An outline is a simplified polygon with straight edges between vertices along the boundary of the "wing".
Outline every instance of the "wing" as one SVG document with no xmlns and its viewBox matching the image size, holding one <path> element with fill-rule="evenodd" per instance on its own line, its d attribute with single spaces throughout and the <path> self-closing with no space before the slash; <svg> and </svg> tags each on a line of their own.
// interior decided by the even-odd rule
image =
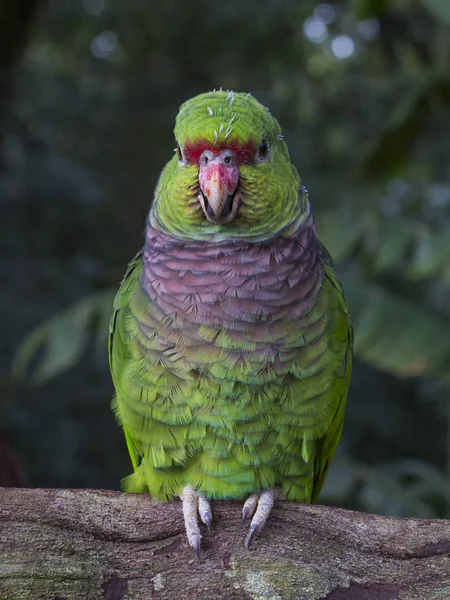
<svg viewBox="0 0 450 600">
<path fill-rule="evenodd" d="M 109 332 L 108 351 L 110 368 L 114 384 L 116 388 L 122 371 L 125 366 L 128 354 L 127 345 L 129 343 L 128 336 L 125 329 L 125 321 L 129 312 L 129 305 L 131 296 L 136 288 L 139 284 L 139 280 L 142 269 L 142 249 L 133 259 L 129 264 L 114 301 L 113 310 L 109 327 Z M 127 445 L 134 471 L 138 468 L 141 459 L 141 455 L 127 429 L 122 424 L 115 397 L 112 402 L 112 407 L 119 422 L 123 427 Z"/>
<path fill-rule="evenodd" d="M 336 345 L 336 351 L 342 354 L 342 359 L 336 371 L 331 391 L 335 398 L 336 411 L 329 428 L 324 437 L 316 442 L 316 448 L 314 466 L 314 480 L 311 501 L 316 502 L 325 480 L 329 466 L 337 447 L 343 427 L 345 407 L 350 378 L 352 363 L 353 331 L 349 314 L 344 297 L 342 287 L 328 259 L 328 254 L 322 246 L 324 260 L 323 269 L 325 276 L 324 286 L 329 294 L 337 300 L 334 310 L 337 311 L 334 320 L 334 329 L 330 334 Z"/>
</svg>

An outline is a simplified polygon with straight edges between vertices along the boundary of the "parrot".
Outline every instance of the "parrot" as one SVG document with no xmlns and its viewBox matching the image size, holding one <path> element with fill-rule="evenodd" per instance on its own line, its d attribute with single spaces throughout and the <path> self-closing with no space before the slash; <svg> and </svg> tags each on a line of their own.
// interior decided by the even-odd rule
<svg viewBox="0 0 450 600">
<path fill-rule="evenodd" d="M 112 407 L 125 436 L 134 472 L 122 481 L 125 492 L 146 493 L 160 502 L 180 499 L 187 541 L 201 559 L 201 522 L 210 530 L 212 519 L 211 501 L 217 499 L 243 501 L 242 517 L 247 523 L 246 548 L 265 524 L 277 499 L 303 503 L 316 503 L 341 435 L 352 364 L 353 333 L 350 316 L 331 257 L 316 235 L 308 194 L 293 163 L 279 124 L 270 111 L 251 94 L 221 90 L 200 94 L 181 105 L 175 121 L 176 148 L 159 177 L 146 221 L 143 248 L 129 264 L 115 299 L 109 330 L 109 363 L 115 390 Z"/>
</svg>

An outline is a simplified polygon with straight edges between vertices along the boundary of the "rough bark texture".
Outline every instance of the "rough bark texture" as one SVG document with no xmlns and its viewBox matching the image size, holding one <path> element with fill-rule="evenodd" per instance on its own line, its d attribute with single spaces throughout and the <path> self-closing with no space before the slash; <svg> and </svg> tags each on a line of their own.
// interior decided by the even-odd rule
<svg viewBox="0 0 450 600">
<path fill-rule="evenodd" d="M 204 532 L 202 562 L 198 563 L 184 537 L 180 503 L 163 504 L 150 500 L 147 496 L 104 491 L 24 489 L 0 488 L 0 600 L 38 599 L 43 600 L 150 600 L 165 599 L 288 600 L 349 600 L 450 599 L 450 522 L 441 520 L 407 519 L 378 516 L 322 506 L 306 506 L 284 502 L 278 503 L 266 528 L 255 540 L 251 551 L 244 550 L 245 529 L 240 517 L 241 504 L 234 502 L 213 503 L 214 519 L 212 533 Z"/>
</svg>

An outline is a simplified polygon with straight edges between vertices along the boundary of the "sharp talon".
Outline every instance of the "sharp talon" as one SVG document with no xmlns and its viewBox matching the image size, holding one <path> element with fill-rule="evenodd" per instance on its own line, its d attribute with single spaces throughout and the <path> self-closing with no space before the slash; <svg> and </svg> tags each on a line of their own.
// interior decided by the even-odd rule
<svg viewBox="0 0 450 600">
<path fill-rule="evenodd" d="M 245 520 L 251 517 L 254 513 L 256 509 L 258 502 L 258 498 L 260 497 L 256 494 L 252 494 L 245 502 L 242 510 L 242 514 L 243 520 Z"/>
<path fill-rule="evenodd" d="M 251 525 L 247 536 L 245 542 L 246 549 L 249 550 L 251 542 L 254 536 L 258 531 L 259 529 L 258 525 L 254 524 L 255 525 Z"/>
<path fill-rule="evenodd" d="M 249 519 L 252 515 L 252 512 L 249 506 L 244 506 L 242 510 L 242 519 L 245 521 Z"/>
<path fill-rule="evenodd" d="M 211 533 L 211 527 L 212 519 L 209 515 L 209 517 L 201 517 L 202 521 L 206 526 L 209 533 Z"/>
<path fill-rule="evenodd" d="M 192 546 L 195 552 L 196 557 L 199 563 L 201 562 L 201 537 L 193 541 Z"/>
<path fill-rule="evenodd" d="M 202 496 L 198 496 L 198 509 L 201 520 L 207 527 L 209 532 L 211 531 L 212 515 L 211 507 L 209 501 Z"/>
<path fill-rule="evenodd" d="M 260 495 L 254 494 L 249 497 L 244 504 L 242 512 L 243 518 L 245 519 L 253 515 L 248 534 L 245 543 L 246 548 L 249 549 L 252 540 L 255 534 L 260 532 L 264 526 L 271 512 L 275 499 L 279 493 L 277 489 L 270 489 L 262 492 Z"/>
</svg>

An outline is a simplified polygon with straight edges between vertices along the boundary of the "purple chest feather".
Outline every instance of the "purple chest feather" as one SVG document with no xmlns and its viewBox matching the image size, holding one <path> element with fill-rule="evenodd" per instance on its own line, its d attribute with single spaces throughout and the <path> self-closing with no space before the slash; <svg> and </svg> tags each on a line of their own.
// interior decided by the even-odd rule
<svg viewBox="0 0 450 600">
<path fill-rule="evenodd" d="M 290 238 L 278 238 L 272 242 L 252 244 L 233 241 L 221 242 L 182 242 L 148 226 L 141 285 L 148 296 L 166 315 L 175 314 L 190 323 L 200 325 L 205 324 L 228 329 L 241 329 L 259 323 L 267 325 L 286 318 L 295 320 L 307 314 L 313 305 L 319 291 L 322 275 L 318 244 L 312 226 L 306 227 Z"/>
</svg>

